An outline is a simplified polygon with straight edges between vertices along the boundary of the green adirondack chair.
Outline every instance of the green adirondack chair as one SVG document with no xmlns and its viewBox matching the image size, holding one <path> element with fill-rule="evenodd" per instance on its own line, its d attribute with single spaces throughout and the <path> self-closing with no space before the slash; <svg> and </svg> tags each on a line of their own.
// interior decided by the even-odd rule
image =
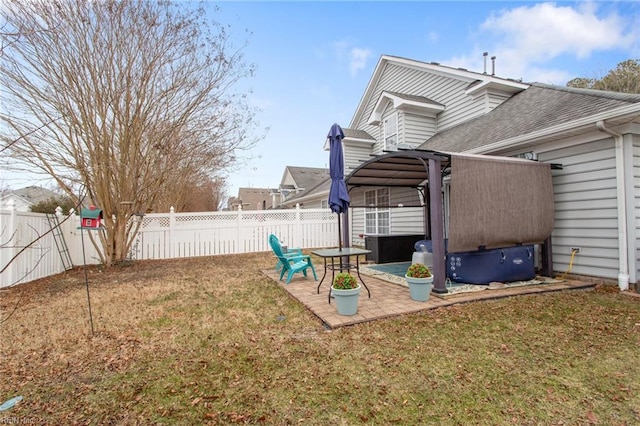
<svg viewBox="0 0 640 426">
<path fill-rule="evenodd" d="M 285 274 L 287 273 L 286 284 L 289 284 L 295 273 L 302 272 L 305 277 L 307 277 L 307 269 L 311 269 L 315 280 L 317 281 L 317 277 L 316 272 L 309 255 L 305 255 L 294 253 L 285 254 L 280 244 L 279 240 L 275 235 L 271 234 L 269 237 L 269 243 L 280 265 L 280 280 L 282 280 Z"/>
<path fill-rule="evenodd" d="M 281 240 L 274 235 L 275 234 L 270 234 L 269 238 L 271 242 L 272 237 L 276 243 L 277 242 L 280 246 L 284 256 L 288 258 L 297 257 L 304 255 L 301 248 L 283 247 L 280 243 Z M 275 271 L 280 272 L 282 268 L 282 262 L 277 258 L 275 266 Z"/>
</svg>

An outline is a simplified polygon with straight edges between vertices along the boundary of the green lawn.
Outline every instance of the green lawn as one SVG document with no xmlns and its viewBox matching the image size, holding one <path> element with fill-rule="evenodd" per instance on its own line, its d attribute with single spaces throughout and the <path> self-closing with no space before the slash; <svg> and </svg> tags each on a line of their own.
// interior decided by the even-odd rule
<svg viewBox="0 0 640 426">
<path fill-rule="evenodd" d="M 90 334 L 84 273 L 80 270 L 0 292 L 1 317 L 0 374 L 0 403 L 19 394 L 25 399 L 13 408 L 0 413 L 0 422 L 19 421 L 23 424 L 290 424 L 351 425 L 355 424 L 520 425 L 631 425 L 640 423 L 640 300 L 619 294 L 615 288 L 543 294 L 469 304 L 327 331 L 318 319 L 259 271 L 274 266 L 271 253 L 164 261 L 147 261 L 106 270 L 90 269 L 89 280 L 95 334 Z"/>
</svg>

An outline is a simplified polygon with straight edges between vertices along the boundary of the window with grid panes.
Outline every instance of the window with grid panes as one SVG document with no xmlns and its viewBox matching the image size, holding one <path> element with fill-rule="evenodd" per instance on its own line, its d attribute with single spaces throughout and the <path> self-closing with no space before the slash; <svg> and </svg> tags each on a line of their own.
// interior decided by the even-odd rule
<svg viewBox="0 0 640 426">
<path fill-rule="evenodd" d="M 397 113 L 393 113 L 383 121 L 384 125 L 384 132 L 385 150 L 396 150 L 398 141 L 397 132 Z"/>
<path fill-rule="evenodd" d="M 389 203 L 390 199 L 389 194 L 389 188 L 379 188 L 379 189 L 367 191 L 364 193 L 365 199 L 365 203 L 368 207 L 365 208 L 365 233 L 369 235 L 385 235 L 390 233 L 390 214 Z"/>
</svg>

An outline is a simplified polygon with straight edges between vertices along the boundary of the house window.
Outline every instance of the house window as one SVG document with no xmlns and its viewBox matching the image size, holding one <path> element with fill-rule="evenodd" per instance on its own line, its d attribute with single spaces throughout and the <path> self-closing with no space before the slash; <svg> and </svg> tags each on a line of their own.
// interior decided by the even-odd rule
<svg viewBox="0 0 640 426">
<path fill-rule="evenodd" d="M 370 206 L 365 208 L 365 233 L 369 235 L 382 235 L 389 234 L 390 230 L 389 192 L 389 188 L 381 188 L 365 192 L 365 205 Z"/>
<path fill-rule="evenodd" d="M 325 209 L 329 208 L 328 200 L 327 199 L 323 199 L 322 201 L 321 199 L 321 208 Z"/>
<path fill-rule="evenodd" d="M 384 132 L 385 150 L 396 150 L 398 141 L 397 128 L 397 114 L 393 113 L 383 121 L 384 125 Z"/>
</svg>

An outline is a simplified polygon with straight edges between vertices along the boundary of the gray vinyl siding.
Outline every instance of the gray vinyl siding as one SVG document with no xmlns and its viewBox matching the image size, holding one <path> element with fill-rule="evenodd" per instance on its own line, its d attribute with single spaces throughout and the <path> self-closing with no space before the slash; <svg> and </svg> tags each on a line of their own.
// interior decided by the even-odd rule
<svg viewBox="0 0 640 426">
<path fill-rule="evenodd" d="M 553 170 L 553 179 L 555 203 L 555 221 L 552 236 L 552 246 L 554 270 L 559 274 L 568 270 L 571 259 L 571 247 L 577 247 L 581 249 L 579 254 L 575 255 L 570 273 L 614 279 L 618 276 L 618 237 L 615 156 L 613 139 L 606 139 L 537 154 L 539 161 L 563 164 L 563 170 Z"/>
<path fill-rule="evenodd" d="M 509 98 L 509 95 L 493 93 L 487 94 L 488 98 L 488 105 L 489 111 L 486 112 L 488 112 L 498 106 Z"/>
<path fill-rule="evenodd" d="M 365 243 L 364 238 L 359 236 L 364 234 L 365 225 L 364 218 L 364 208 L 353 207 L 349 209 L 350 221 L 350 231 L 352 240 L 351 241 L 352 245 L 364 247 Z M 351 206 L 360 206 L 364 205 L 364 191 L 371 188 L 359 188 L 357 187 L 350 190 Z"/>
<path fill-rule="evenodd" d="M 443 131 L 447 129 L 458 125 L 464 122 L 482 115 L 486 113 L 485 104 L 481 97 L 474 99 L 464 94 L 464 89 L 467 85 L 465 83 L 458 87 L 459 92 L 459 96 L 453 98 L 448 102 L 450 103 L 440 102 L 446 105 L 446 110 L 438 115 L 438 131 Z"/>
<path fill-rule="evenodd" d="M 384 142 L 383 138 L 384 134 L 382 121 L 381 124 L 377 126 L 369 126 L 367 131 L 374 139 L 375 137 L 375 142 L 372 146 L 370 153 L 373 155 L 378 155 L 383 153 L 384 146 Z"/>
<path fill-rule="evenodd" d="M 359 236 L 364 234 L 364 209 L 360 208 L 349 209 L 350 221 L 350 231 L 352 240 L 351 241 L 352 245 L 357 246 L 363 246 L 364 248 L 365 243 L 364 238 Z M 355 194 L 352 193 L 357 191 L 355 190 L 350 193 L 352 202 L 353 203 L 354 198 Z M 360 195 L 358 199 L 360 200 L 364 197 Z M 362 191 L 358 189 L 358 194 Z"/>
<path fill-rule="evenodd" d="M 362 163 L 371 159 L 371 149 L 367 144 L 366 146 L 360 145 L 345 144 L 344 152 L 345 170 L 345 176 L 352 172 L 351 171 L 362 164 Z"/>
<path fill-rule="evenodd" d="M 415 147 L 423 143 L 434 134 L 436 133 L 436 119 L 423 116 L 407 113 L 404 114 L 403 129 L 404 143 L 408 144 Z"/>
<path fill-rule="evenodd" d="M 390 188 L 391 205 L 396 206 L 403 204 L 402 208 L 399 207 L 391 209 L 391 234 L 422 234 L 424 230 L 423 209 L 419 207 L 409 207 L 411 206 L 420 206 L 420 199 L 417 190 L 412 188 Z"/>
<path fill-rule="evenodd" d="M 363 130 L 375 137 L 378 142 L 375 147 L 376 154 L 381 152 L 380 142 L 382 138 L 381 126 L 367 124 L 371 114 L 383 91 L 392 91 L 427 97 L 432 100 L 445 105 L 445 110 L 439 114 L 435 123 L 431 124 L 437 132 L 456 125 L 468 120 L 474 118 L 487 112 L 483 96 L 473 99 L 464 93 L 472 79 L 459 79 L 453 78 L 393 64 L 388 64 L 370 98 L 358 123 L 354 123 L 356 128 Z M 399 116 L 398 123 L 400 133 L 403 119 Z M 429 121 L 429 117 L 422 117 L 425 122 Z M 400 142 L 403 137 L 401 132 L 399 138 Z"/>
<path fill-rule="evenodd" d="M 632 166 L 633 172 L 633 217 L 635 233 L 635 239 L 632 243 L 635 247 L 628 247 L 634 254 L 635 265 L 630 265 L 630 268 L 635 268 L 636 273 L 636 277 L 640 277 L 640 137 L 635 136 L 632 144 L 633 150 L 633 155 Z"/>
<path fill-rule="evenodd" d="M 399 145 L 405 143 L 405 124 L 406 114 L 403 112 L 398 112 L 397 117 L 397 144 Z"/>
<path fill-rule="evenodd" d="M 487 92 L 482 95 L 482 101 L 485 109 L 484 113 L 488 113 L 495 108 L 508 99 L 511 95 L 503 93 L 497 92 Z"/>
</svg>

